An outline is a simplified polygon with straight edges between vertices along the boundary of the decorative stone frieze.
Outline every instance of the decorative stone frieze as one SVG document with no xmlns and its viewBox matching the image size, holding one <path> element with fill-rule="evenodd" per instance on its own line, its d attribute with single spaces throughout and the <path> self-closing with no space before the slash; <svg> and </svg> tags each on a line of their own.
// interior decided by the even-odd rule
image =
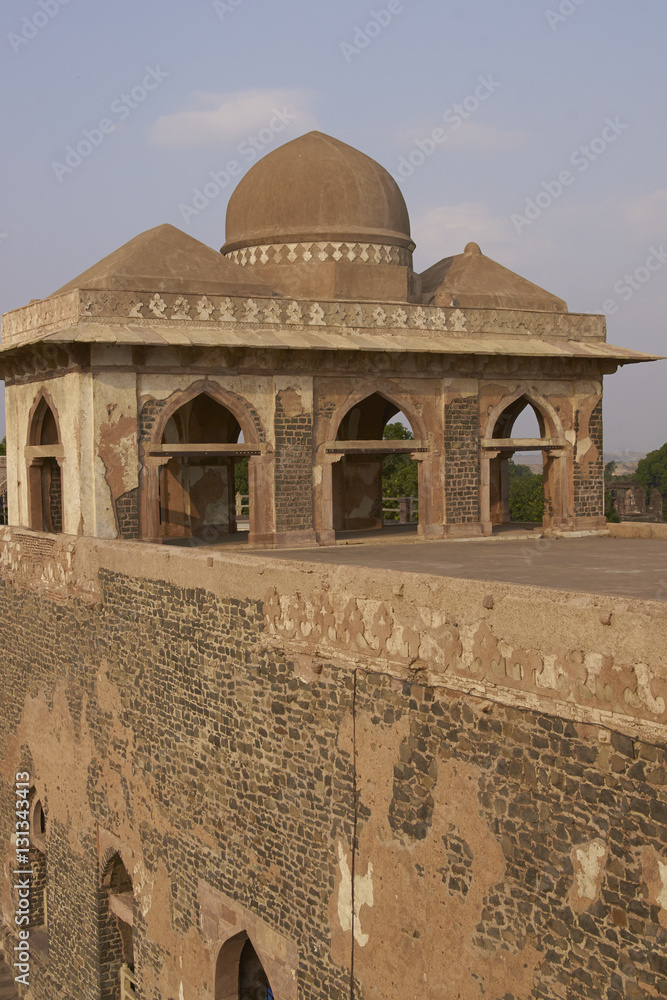
<svg viewBox="0 0 667 1000">
<path fill-rule="evenodd" d="M 509 704 L 545 708 L 549 704 L 562 718 L 605 724 L 660 727 L 667 725 L 667 685 L 649 664 L 624 662 L 622 657 L 574 648 L 559 643 L 550 648 L 506 641 L 490 622 L 460 623 L 456 615 L 403 603 L 366 599 L 326 588 L 309 596 L 280 593 L 273 587 L 266 593 L 264 612 L 267 637 L 300 654 L 342 658 L 351 663 L 374 663 L 377 669 L 399 678 L 419 672 L 425 683 L 471 694 L 480 692 Z"/>
<path fill-rule="evenodd" d="M 412 253 L 407 248 L 376 243 L 356 243 L 323 241 L 316 242 L 266 244 L 234 250 L 226 254 L 229 259 L 242 267 L 272 264 L 281 264 L 347 261 L 373 265 L 384 264 L 403 266 L 409 266 L 412 262 Z"/>
</svg>

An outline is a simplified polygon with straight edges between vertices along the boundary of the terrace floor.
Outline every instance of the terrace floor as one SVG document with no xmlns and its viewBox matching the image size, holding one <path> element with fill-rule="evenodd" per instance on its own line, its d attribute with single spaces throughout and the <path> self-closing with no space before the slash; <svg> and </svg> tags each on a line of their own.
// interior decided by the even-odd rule
<svg viewBox="0 0 667 1000">
<path fill-rule="evenodd" d="M 667 601 L 667 540 L 621 538 L 597 536 L 548 540 L 525 532 L 522 537 L 512 537 L 511 533 L 480 540 L 407 541 L 395 535 L 387 545 L 376 534 L 377 542 L 371 542 L 367 534 L 355 544 L 349 537 L 346 544 L 314 549 L 252 550 L 252 554 L 268 559 L 291 559 L 301 562 L 365 567 L 467 579 L 485 580 L 653 600 Z"/>
</svg>

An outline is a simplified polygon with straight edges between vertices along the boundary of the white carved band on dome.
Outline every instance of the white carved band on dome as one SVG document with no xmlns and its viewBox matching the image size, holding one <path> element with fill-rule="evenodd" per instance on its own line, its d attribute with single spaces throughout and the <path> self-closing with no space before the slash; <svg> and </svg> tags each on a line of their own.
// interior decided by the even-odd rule
<svg viewBox="0 0 667 1000">
<path fill-rule="evenodd" d="M 379 243 L 360 243 L 323 241 L 258 245 L 231 251 L 225 255 L 232 261 L 244 267 L 256 265 L 319 262 L 336 262 L 343 260 L 373 264 L 387 264 L 401 266 L 410 266 L 412 262 L 412 253 L 409 249 L 392 245 Z"/>
</svg>

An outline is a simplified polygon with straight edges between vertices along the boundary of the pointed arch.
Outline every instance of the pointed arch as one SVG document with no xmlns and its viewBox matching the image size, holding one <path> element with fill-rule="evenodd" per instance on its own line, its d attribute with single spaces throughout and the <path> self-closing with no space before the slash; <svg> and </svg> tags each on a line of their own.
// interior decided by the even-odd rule
<svg viewBox="0 0 667 1000">
<path fill-rule="evenodd" d="M 151 435 L 150 444 L 157 445 L 162 442 L 167 424 L 174 414 L 201 395 L 207 396 L 230 412 L 239 425 L 245 441 L 250 444 L 263 444 L 267 439 L 261 420 L 255 410 L 241 396 L 226 389 L 209 379 L 203 379 L 191 384 L 186 390 L 175 393 L 161 410 Z"/>
<path fill-rule="evenodd" d="M 41 387 L 31 407 L 28 422 L 28 446 L 56 446 L 61 444 L 60 424 L 57 409 L 50 395 L 45 388 Z"/>
<path fill-rule="evenodd" d="M 33 530 L 59 534 L 63 529 L 63 483 L 62 466 L 64 459 L 58 412 L 46 390 L 42 387 L 35 398 L 29 414 L 27 441 L 25 451 L 27 469 L 29 525 Z"/>
<path fill-rule="evenodd" d="M 521 386 L 508 395 L 503 397 L 490 412 L 488 416 L 484 435 L 484 439 L 489 441 L 495 438 L 502 438 L 511 437 L 511 430 L 517 418 L 527 405 L 531 406 L 535 412 L 542 437 L 564 442 L 564 435 L 562 422 L 555 408 L 546 398 L 536 392 L 530 386 Z M 502 420 L 506 414 L 507 418 Z"/>
<path fill-rule="evenodd" d="M 482 519 L 487 534 L 512 523 L 510 505 L 510 460 L 516 451 L 538 450 L 542 451 L 544 512 L 542 516 L 542 528 L 564 522 L 567 512 L 567 466 L 569 450 L 559 412 L 546 398 L 529 386 L 523 384 L 505 396 L 489 411 L 483 438 L 481 488 Z M 539 437 L 522 439 L 512 435 L 516 420 L 529 405 L 534 412 L 539 426 Z"/>
<path fill-rule="evenodd" d="M 238 517 L 243 518 L 247 510 L 249 536 L 255 532 L 258 519 L 256 508 L 260 508 L 263 501 L 257 497 L 257 464 L 267 451 L 265 430 L 257 412 L 240 395 L 225 389 L 208 378 L 193 383 L 184 391 L 175 393 L 161 409 L 153 427 L 147 447 L 148 456 L 156 456 L 148 464 L 147 520 L 155 525 L 155 535 L 164 538 L 195 538 L 208 543 L 218 542 L 239 530 Z M 236 485 L 237 473 L 245 483 L 246 469 L 250 501 L 239 506 Z"/>
<path fill-rule="evenodd" d="M 216 961 L 215 978 L 215 1000 L 281 1000 L 274 991 L 269 977 L 271 972 L 268 961 L 264 960 L 247 930 L 245 930 L 227 939 L 220 947 Z"/>
<path fill-rule="evenodd" d="M 427 440 L 427 430 L 421 415 L 413 404 L 401 394 L 394 391 L 393 387 L 382 383 L 375 383 L 370 386 L 363 387 L 351 394 L 337 409 L 332 416 L 330 426 L 330 439 L 338 439 L 344 419 L 360 404 L 377 396 L 382 398 L 391 406 L 395 407 L 392 416 L 399 412 L 403 413 L 410 424 L 415 440 Z"/>
<path fill-rule="evenodd" d="M 325 536 L 336 531 L 382 529 L 385 525 L 385 513 L 398 519 L 404 526 L 412 523 L 417 528 L 412 512 L 416 511 L 419 489 L 416 484 L 423 481 L 423 467 L 421 461 L 416 471 L 407 462 L 408 475 L 411 481 L 409 497 L 390 499 L 391 515 L 383 499 L 383 464 L 391 459 L 402 468 L 403 459 L 396 460 L 395 456 L 414 454 L 416 450 L 425 451 L 428 434 L 422 415 L 411 401 L 384 381 L 375 380 L 364 383 L 347 397 L 332 414 L 328 428 L 328 438 L 320 446 L 319 452 L 323 472 L 322 487 L 321 535 Z M 403 414 L 411 429 L 411 440 L 384 440 L 385 426 L 399 413 Z M 333 456 L 326 461 L 327 453 Z"/>
<path fill-rule="evenodd" d="M 133 944 L 134 902 L 132 878 L 118 850 L 108 849 L 103 857 L 100 872 L 99 899 L 99 964 L 102 987 L 101 1000 L 115 1000 L 124 994 L 124 983 L 134 984 L 134 948 Z"/>
<path fill-rule="evenodd" d="M 47 898 L 47 844 L 46 840 L 47 826 L 47 818 L 44 798 L 34 785 L 29 792 L 29 815 L 30 841 L 29 854 L 30 868 L 32 872 L 31 887 L 30 926 L 33 930 L 45 933 L 47 929 L 47 915 L 48 911 Z"/>
</svg>

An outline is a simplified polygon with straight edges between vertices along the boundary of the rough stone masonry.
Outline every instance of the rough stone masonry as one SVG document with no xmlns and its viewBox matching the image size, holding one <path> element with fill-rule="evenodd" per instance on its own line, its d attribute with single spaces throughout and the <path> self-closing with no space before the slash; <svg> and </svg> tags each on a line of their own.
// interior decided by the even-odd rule
<svg viewBox="0 0 667 1000">
<path fill-rule="evenodd" d="M 117 997 L 122 952 L 116 898 L 104 885 L 111 861 L 119 857 L 129 877 L 132 948 L 137 995 L 148 1000 L 209 1000 L 238 994 L 238 956 L 229 943 L 250 939 L 278 1000 L 409 997 L 514 1000 L 561 997 L 644 1000 L 665 995 L 667 927 L 667 684 L 664 604 L 507 585 L 472 581 L 272 560 L 270 574 L 262 557 L 178 550 L 135 543 L 42 536 L 5 527 L 0 540 L 0 640 L 3 648 L 0 810 L 4 863 L 1 902 L 7 955 L 12 949 L 11 830 L 14 772 L 27 769 L 47 817 L 45 840 L 48 950 L 35 951 L 29 997 L 44 999 Z M 225 962 L 231 967 L 235 992 L 224 992 Z"/>
</svg>

